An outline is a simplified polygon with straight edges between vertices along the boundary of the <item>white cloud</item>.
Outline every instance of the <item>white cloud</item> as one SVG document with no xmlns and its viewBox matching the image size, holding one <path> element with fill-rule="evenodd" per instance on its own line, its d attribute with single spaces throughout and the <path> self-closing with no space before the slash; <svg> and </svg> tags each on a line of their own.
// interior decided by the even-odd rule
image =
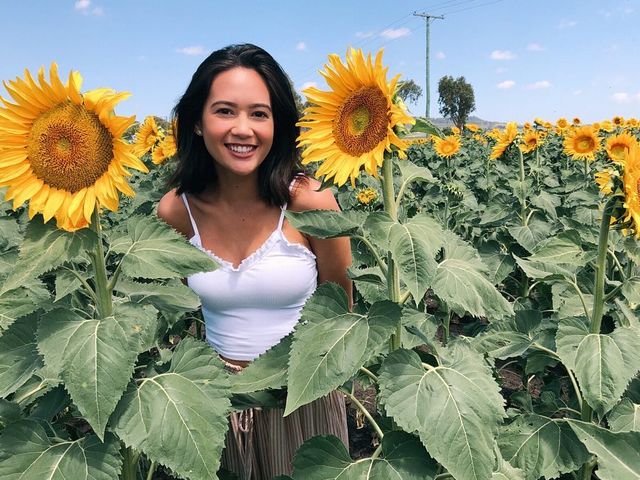
<svg viewBox="0 0 640 480">
<path fill-rule="evenodd" d="M 411 32 L 409 28 L 403 27 L 404 28 L 394 29 L 388 29 L 384 30 L 381 34 L 382 37 L 389 39 L 395 39 L 410 35 Z"/>
<path fill-rule="evenodd" d="M 307 49 L 306 43 L 301 41 L 297 43 L 295 48 L 299 51 L 303 51 Z"/>
<path fill-rule="evenodd" d="M 88 11 L 91 1 L 89 0 L 77 0 L 75 3 L 74 7 L 75 9 L 83 12 Z"/>
<path fill-rule="evenodd" d="M 440 51 L 439 50 L 436 54 L 436 58 L 441 60 L 446 58 L 446 56 L 444 52 Z"/>
<path fill-rule="evenodd" d="M 302 91 L 310 87 L 317 87 L 317 83 L 312 81 L 308 81 L 310 82 L 306 82 L 300 87 L 300 91 Z"/>
<path fill-rule="evenodd" d="M 104 9 L 100 6 L 96 6 L 93 8 L 91 8 L 91 0 L 76 0 L 74 4 L 74 9 L 80 12 L 85 15 L 89 15 L 100 16 L 104 14 Z"/>
<path fill-rule="evenodd" d="M 531 43 L 527 46 L 527 50 L 530 51 L 538 52 L 543 51 L 546 49 L 539 44 L 534 42 L 535 43 Z"/>
<path fill-rule="evenodd" d="M 631 100 L 631 96 L 626 92 L 617 92 L 612 95 L 612 99 L 614 102 L 623 104 L 624 103 L 629 103 Z"/>
<path fill-rule="evenodd" d="M 490 58 L 494 60 L 512 60 L 516 58 L 515 54 L 508 50 L 495 50 L 490 53 Z"/>
<path fill-rule="evenodd" d="M 497 87 L 500 89 L 510 89 L 514 87 L 516 83 L 515 81 L 511 80 L 507 80 L 497 84 Z"/>
<path fill-rule="evenodd" d="M 561 29 L 565 29 L 575 27 L 578 23 L 577 21 L 573 20 L 563 20 L 558 24 L 558 28 Z"/>
<path fill-rule="evenodd" d="M 551 87 L 551 83 L 547 80 L 543 80 L 541 81 L 537 81 L 533 83 L 526 86 L 527 89 L 543 89 Z"/>
<path fill-rule="evenodd" d="M 582 94 L 583 92 L 584 91 L 580 89 L 576 89 L 578 90 L 572 91 L 573 95 L 577 96 Z"/>
<path fill-rule="evenodd" d="M 199 45 L 195 45 L 197 46 L 190 46 L 179 48 L 176 49 L 176 52 L 186 55 L 191 56 L 195 56 L 202 55 L 206 52 L 205 51 L 203 47 Z"/>
<path fill-rule="evenodd" d="M 356 34 L 355 34 L 357 38 L 364 39 L 370 38 L 374 36 L 374 33 L 372 32 L 356 32 Z"/>
</svg>

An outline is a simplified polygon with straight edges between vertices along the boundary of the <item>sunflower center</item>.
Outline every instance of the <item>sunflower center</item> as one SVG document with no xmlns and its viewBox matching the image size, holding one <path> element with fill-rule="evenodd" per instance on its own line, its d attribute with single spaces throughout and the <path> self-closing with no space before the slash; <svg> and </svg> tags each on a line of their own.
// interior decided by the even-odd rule
<svg viewBox="0 0 640 480">
<path fill-rule="evenodd" d="M 611 155 L 617 160 L 622 160 L 627 150 L 627 146 L 622 144 L 613 144 L 611 148 Z"/>
<path fill-rule="evenodd" d="M 339 108 L 333 124 L 333 133 L 337 146 L 343 151 L 353 156 L 359 156 L 372 150 L 386 137 L 389 124 L 387 99 L 381 90 L 376 87 L 362 87 L 350 95 Z"/>
<path fill-rule="evenodd" d="M 68 191 L 73 193 L 93 184 L 106 172 L 113 158 L 113 144 L 111 132 L 100 121 L 97 115 L 81 106 L 68 102 L 64 102 L 43 113 L 34 121 L 28 141 L 29 161 L 36 176 L 46 182 L 49 186 Z"/>
<path fill-rule="evenodd" d="M 442 149 L 444 153 L 450 153 L 454 151 L 454 145 L 448 142 L 444 142 L 446 143 L 443 143 L 443 147 Z"/>
<path fill-rule="evenodd" d="M 577 140 L 576 144 L 576 148 L 580 153 L 589 152 L 595 149 L 595 144 L 594 140 L 590 137 L 581 137 Z"/>
</svg>

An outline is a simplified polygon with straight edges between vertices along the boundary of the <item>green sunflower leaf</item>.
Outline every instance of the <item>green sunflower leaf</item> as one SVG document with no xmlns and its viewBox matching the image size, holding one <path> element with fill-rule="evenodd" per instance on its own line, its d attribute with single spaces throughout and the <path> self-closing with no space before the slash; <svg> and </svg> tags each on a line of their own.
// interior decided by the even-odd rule
<svg viewBox="0 0 640 480">
<path fill-rule="evenodd" d="M 190 339 L 184 339 L 177 346 L 171 360 L 171 366 L 167 372 L 147 377 L 136 384 L 131 383 L 113 415 L 111 425 L 126 445 L 142 451 L 151 459 L 169 467 L 179 475 L 188 479 L 215 479 L 228 427 L 227 415 L 231 406 L 229 399 L 230 392 L 228 375 L 213 349 L 205 343 Z"/>
<path fill-rule="evenodd" d="M 190 244 L 179 234 L 169 226 L 155 217 L 133 217 L 126 222 L 127 233 L 114 239 L 111 243 L 110 248 L 115 253 L 122 254 L 122 272 L 130 278 L 145 278 L 150 279 L 173 278 L 181 278 L 196 273 L 216 270 L 218 266 L 206 253 Z"/>
<path fill-rule="evenodd" d="M 567 423 L 562 420 L 554 419 L 532 414 L 518 416 L 512 423 L 501 428 L 498 443 L 503 456 L 512 465 L 521 469 L 525 474 L 526 480 L 536 480 L 540 478 L 555 478 L 564 473 L 575 471 L 588 460 L 589 454 Z"/>
<path fill-rule="evenodd" d="M 425 367 L 416 352 L 401 349 L 394 351 L 387 357 L 382 365 L 379 376 L 380 391 L 379 398 L 386 411 L 400 427 L 409 432 L 417 431 L 428 452 L 456 478 L 480 480 L 490 478 L 495 464 L 494 445 L 498 427 L 505 414 L 503 407 L 504 401 L 499 393 L 499 388 L 483 358 L 467 346 L 460 343 L 456 343 L 441 351 L 441 363 L 436 367 Z"/>
<path fill-rule="evenodd" d="M 320 238 L 331 238 L 354 235 L 361 233 L 362 226 L 366 217 L 366 212 L 354 211 L 312 210 L 301 212 L 296 212 L 288 210 L 285 213 L 287 219 L 291 224 L 295 228 L 303 233 Z"/>
<path fill-rule="evenodd" d="M 401 316 L 400 306 L 388 301 L 375 302 L 366 316 L 349 312 L 347 296 L 342 287 L 336 284 L 326 283 L 321 285 L 307 302 L 302 310 L 301 319 L 294 332 L 289 362 L 287 402 L 284 415 L 287 415 L 299 407 L 327 394 L 349 380 L 366 361 L 387 347 L 386 341 L 395 331 Z"/>
<path fill-rule="evenodd" d="M 250 393 L 268 389 L 276 389 L 286 386 L 287 382 L 287 368 L 293 335 L 289 334 L 282 339 L 279 343 L 265 352 L 254 360 L 238 374 L 231 376 L 231 389 L 232 393 Z"/>
<path fill-rule="evenodd" d="M 49 292 L 41 282 L 30 281 L 28 284 L 22 287 L 16 288 L 0 294 L 0 337 L 17 320 L 38 310 L 50 297 Z"/>
<path fill-rule="evenodd" d="M 351 458 L 344 444 L 336 436 L 316 436 L 305 442 L 297 451 L 293 463 L 293 480 L 333 480 L 337 479 L 368 480 L 429 480 L 434 478 L 437 473 L 437 465 L 428 455 L 424 448 L 416 438 L 404 432 L 393 431 L 386 434 L 382 440 L 383 457 L 362 459 L 354 462 Z"/>
<path fill-rule="evenodd" d="M 157 283 L 143 283 L 130 280 L 126 278 L 120 278 L 113 289 L 125 295 L 126 295 L 132 303 L 141 304 L 150 304 L 154 306 L 159 310 L 163 312 L 188 312 L 197 310 L 200 305 L 200 300 L 193 290 L 177 279 L 172 279 L 163 284 Z"/>
<path fill-rule="evenodd" d="M 433 279 L 431 287 L 436 295 L 456 311 L 462 315 L 465 311 L 474 316 L 486 317 L 492 320 L 506 316 L 514 315 L 513 309 L 511 305 L 500 293 L 487 278 L 481 267 L 481 260 L 474 258 L 469 258 L 466 249 L 448 249 L 446 258 L 438 264 Z"/>
<path fill-rule="evenodd" d="M 547 223 L 534 217 L 530 221 L 527 226 L 516 226 L 508 227 L 507 230 L 512 237 L 524 248 L 529 252 L 533 252 L 540 242 L 548 237 L 551 232 L 551 226 Z"/>
<path fill-rule="evenodd" d="M 0 477 L 4 480 L 34 480 L 41 479 L 62 480 L 66 479 L 81 480 L 112 480 L 119 477 L 122 463 L 122 458 L 119 451 L 120 445 L 116 437 L 108 433 L 102 441 L 92 434 L 74 441 L 63 441 L 52 443 L 42 426 L 36 422 L 29 420 L 22 420 L 8 425 L 0 434 Z"/>
<path fill-rule="evenodd" d="M 630 382 L 640 370 L 640 351 L 637 347 L 640 343 L 640 334 L 634 328 L 617 327 L 611 334 L 591 334 L 585 318 L 569 318 L 561 320 L 556 336 L 557 352 L 565 365 L 575 371 L 584 399 L 601 416 L 611 410 L 620 399 Z"/>
<path fill-rule="evenodd" d="M 26 229 L 24 240 L 21 247 L 18 260 L 12 272 L 10 272 L 0 290 L 0 295 L 29 283 L 40 275 L 77 258 L 87 250 L 92 250 L 96 240 L 95 234 L 89 229 L 82 229 L 72 233 L 57 229 L 53 223 L 43 224 L 41 216 L 36 216 L 29 223 Z"/>
<path fill-rule="evenodd" d="M 623 398 L 623 400 L 617 405 L 613 409 L 608 416 L 608 422 L 612 432 L 624 432 L 631 431 L 640 432 L 640 405 L 633 402 L 627 398 Z"/>
<path fill-rule="evenodd" d="M 36 370 L 42 366 L 42 361 L 36 349 L 35 330 L 37 319 L 34 314 L 17 320 L 0 338 L 0 397 L 6 397 L 28 381 Z"/>
<path fill-rule="evenodd" d="M 589 452 L 596 455 L 598 464 L 597 475 L 601 480 L 640 480 L 640 432 L 624 432 L 614 433 L 590 423 L 573 420 L 567 421 L 578 438 L 586 447 Z"/>
<path fill-rule="evenodd" d="M 86 319 L 67 309 L 56 309 L 42 316 L 38 330 L 38 348 L 43 355 L 47 366 L 59 372 L 71 397 L 99 437 L 103 438 L 107 423 L 126 387 L 133 373 L 135 361 L 149 330 L 155 323 L 156 316 L 153 312 L 127 304 L 115 306 L 113 315 L 102 319 Z"/>
</svg>

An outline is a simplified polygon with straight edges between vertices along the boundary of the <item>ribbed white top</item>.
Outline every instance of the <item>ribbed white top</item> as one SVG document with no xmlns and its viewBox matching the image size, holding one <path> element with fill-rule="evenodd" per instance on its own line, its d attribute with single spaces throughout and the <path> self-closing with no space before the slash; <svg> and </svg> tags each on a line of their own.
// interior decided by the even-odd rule
<svg viewBox="0 0 640 480">
<path fill-rule="evenodd" d="M 220 266 L 218 270 L 193 275 L 188 278 L 188 284 L 201 299 L 203 316 L 205 321 L 207 340 L 215 350 L 227 358 L 235 360 L 251 360 L 267 350 L 292 331 L 299 318 L 301 309 L 317 286 L 316 256 L 302 244 L 288 242 L 282 231 L 286 204 L 282 209 L 277 227 L 263 245 L 245 259 L 236 268 L 230 262 L 219 257 L 211 251 L 204 248 L 186 196 L 182 194 L 183 201 L 187 209 L 194 233 L 189 242 L 210 255 Z"/>
</svg>

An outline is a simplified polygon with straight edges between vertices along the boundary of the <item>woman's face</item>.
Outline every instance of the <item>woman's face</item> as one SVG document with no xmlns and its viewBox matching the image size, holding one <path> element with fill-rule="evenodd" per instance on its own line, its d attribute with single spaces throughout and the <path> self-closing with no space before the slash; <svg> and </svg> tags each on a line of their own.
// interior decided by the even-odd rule
<svg viewBox="0 0 640 480">
<path fill-rule="evenodd" d="M 240 67 L 236 67 L 218 74 L 213 80 L 202 114 L 201 124 L 196 127 L 196 132 L 200 129 L 207 150 L 214 160 L 218 174 L 221 170 L 235 175 L 242 176 L 255 173 L 270 151 L 273 142 L 274 124 L 269 92 L 263 79 L 255 70 Z"/>
</svg>

